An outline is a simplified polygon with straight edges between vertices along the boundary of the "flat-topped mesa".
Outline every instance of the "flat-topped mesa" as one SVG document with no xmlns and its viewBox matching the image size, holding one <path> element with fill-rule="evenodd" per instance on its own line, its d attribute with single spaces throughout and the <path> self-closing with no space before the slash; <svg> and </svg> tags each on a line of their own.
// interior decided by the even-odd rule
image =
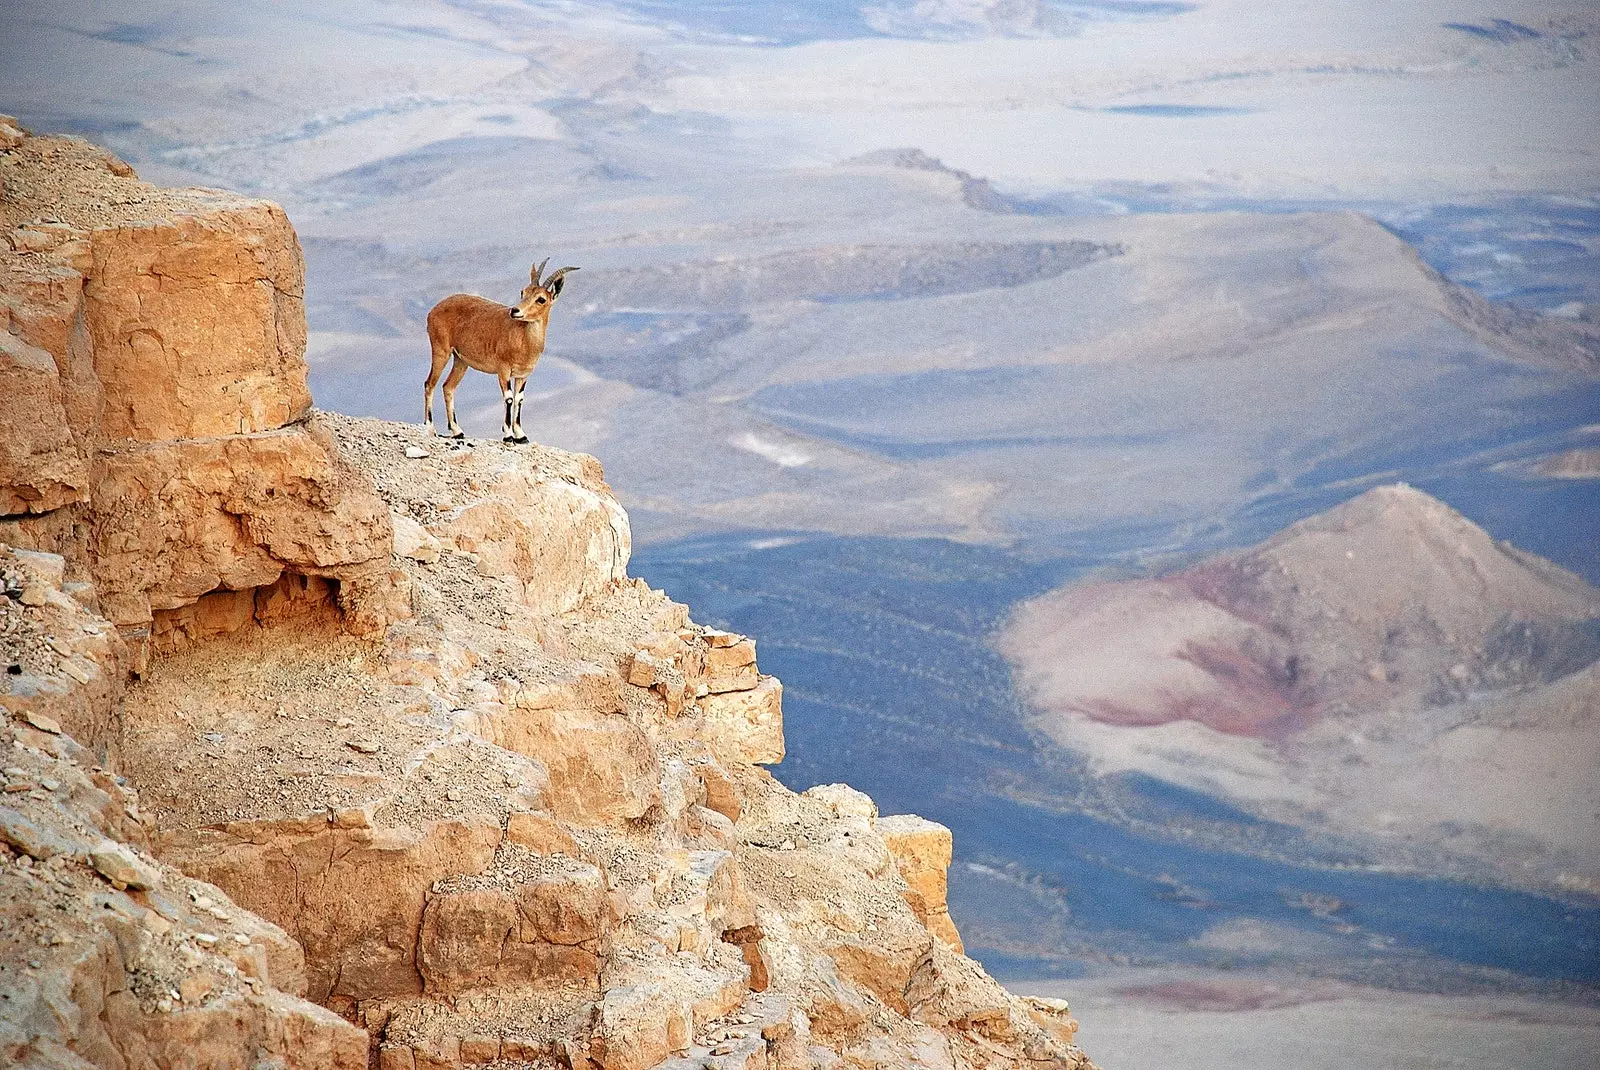
<svg viewBox="0 0 1600 1070">
<path fill-rule="evenodd" d="M 159 645 L 233 626 L 262 609 L 252 591 L 275 589 L 274 606 L 339 607 L 348 626 L 376 630 L 395 610 L 379 596 L 389 548 L 388 515 L 359 480 L 353 480 L 326 438 L 301 426 L 311 406 L 304 355 L 303 260 L 293 228 L 279 206 L 215 190 L 168 190 L 140 182 L 127 164 L 80 139 L 31 136 L 5 119 L 6 147 L 0 156 L 0 384 L 8 402 L 0 412 L 0 536 L 12 543 L 62 553 L 74 579 L 93 578 L 104 615 L 140 640 L 153 634 Z M 229 595 L 223 602 L 192 608 L 213 591 Z"/>
</svg>

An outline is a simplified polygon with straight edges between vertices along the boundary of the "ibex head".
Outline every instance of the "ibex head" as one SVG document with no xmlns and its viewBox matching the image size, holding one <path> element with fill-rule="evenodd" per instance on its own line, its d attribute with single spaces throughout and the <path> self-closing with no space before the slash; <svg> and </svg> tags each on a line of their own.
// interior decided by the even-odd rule
<svg viewBox="0 0 1600 1070">
<path fill-rule="evenodd" d="M 518 303 L 510 308 L 511 318 L 518 320 L 534 320 L 547 318 L 550 307 L 562 291 L 565 274 L 579 269 L 575 267 L 562 267 L 541 281 L 542 272 L 549 261 L 547 259 L 531 267 L 530 284 L 523 289 Z"/>
</svg>

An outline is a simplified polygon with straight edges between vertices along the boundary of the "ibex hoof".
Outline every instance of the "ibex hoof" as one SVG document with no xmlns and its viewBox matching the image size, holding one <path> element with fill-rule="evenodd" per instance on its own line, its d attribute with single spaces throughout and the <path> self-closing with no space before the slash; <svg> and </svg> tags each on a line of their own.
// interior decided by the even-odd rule
<svg viewBox="0 0 1600 1070">
<path fill-rule="evenodd" d="M 529 440 L 526 436 L 514 436 L 508 435 L 503 438 L 503 442 L 507 444 L 528 444 Z"/>
<path fill-rule="evenodd" d="M 452 440 L 463 440 L 467 437 L 463 431 L 444 436 L 442 436 Z"/>
</svg>

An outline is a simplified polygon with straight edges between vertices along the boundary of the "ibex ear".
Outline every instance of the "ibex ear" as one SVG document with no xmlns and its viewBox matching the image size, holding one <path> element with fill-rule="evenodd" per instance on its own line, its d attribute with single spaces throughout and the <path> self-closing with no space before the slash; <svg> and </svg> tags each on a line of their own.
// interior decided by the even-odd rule
<svg viewBox="0 0 1600 1070">
<path fill-rule="evenodd" d="M 553 298 L 559 295 L 564 285 L 564 277 L 568 272 L 580 270 L 576 267 L 563 267 L 551 275 L 549 279 L 545 280 L 544 286 L 551 294 Z"/>
<path fill-rule="evenodd" d="M 549 260 L 548 256 L 544 261 L 532 266 L 530 278 L 532 285 L 537 286 L 540 282 L 540 277 Z"/>
</svg>

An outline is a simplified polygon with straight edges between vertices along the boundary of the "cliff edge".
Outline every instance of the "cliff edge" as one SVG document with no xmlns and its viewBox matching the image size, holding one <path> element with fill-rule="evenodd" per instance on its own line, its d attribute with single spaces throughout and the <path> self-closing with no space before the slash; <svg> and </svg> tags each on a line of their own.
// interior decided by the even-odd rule
<svg viewBox="0 0 1600 1070">
<path fill-rule="evenodd" d="M 840 784 L 791 793 L 763 768 L 783 758 L 781 684 L 758 670 L 754 640 L 694 624 L 686 608 L 628 575 L 629 524 L 593 458 L 545 448 L 441 441 L 410 427 L 312 412 L 305 383 L 302 261 L 292 227 L 277 206 L 215 191 L 157 189 L 87 142 L 34 136 L 0 118 L 0 640 L 5 792 L 0 813 L 0 1058 L 19 1066 L 376 1067 L 411 1070 L 466 1066 L 603 1068 L 1086 1067 L 1065 1003 L 1013 997 L 964 955 L 943 898 L 950 832 L 914 816 L 880 817 L 870 798 Z"/>
</svg>

